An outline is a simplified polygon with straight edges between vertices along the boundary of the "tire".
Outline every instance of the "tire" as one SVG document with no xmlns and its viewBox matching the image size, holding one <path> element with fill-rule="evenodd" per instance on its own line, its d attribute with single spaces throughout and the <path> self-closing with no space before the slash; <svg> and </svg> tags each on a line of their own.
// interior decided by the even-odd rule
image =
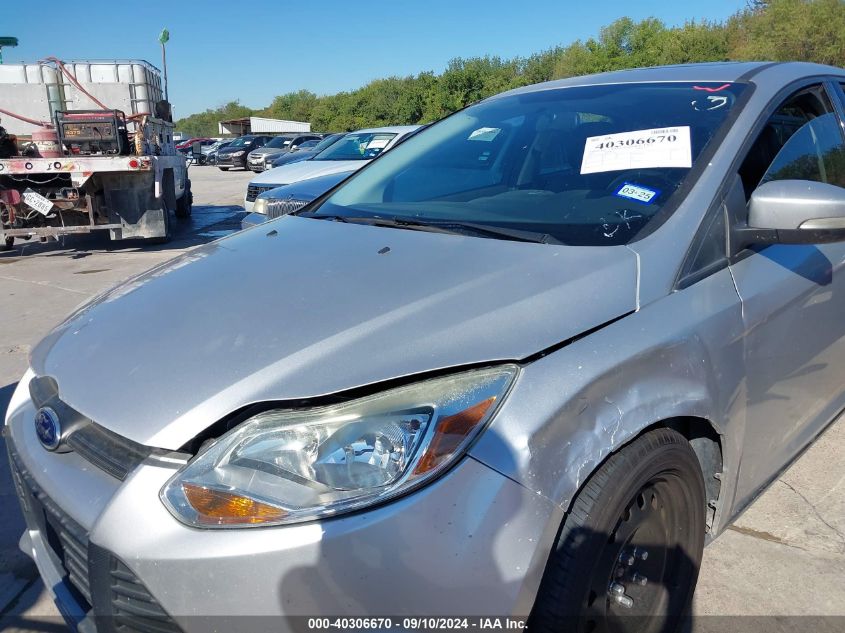
<svg viewBox="0 0 845 633">
<path fill-rule="evenodd" d="M 218 167 L 219 170 L 223 171 L 227 171 L 231 168 L 227 167 Z"/>
<path fill-rule="evenodd" d="M 0 243 L 0 251 L 4 252 L 12 249 L 14 244 L 14 237 L 5 237 L 2 243 Z"/>
<path fill-rule="evenodd" d="M 179 219 L 185 219 L 190 218 L 192 211 L 192 206 L 193 198 L 191 188 L 190 180 L 187 181 L 185 190 L 181 198 L 177 199 L 175 210 L 175 216 Z"/>
<path fill-rule="evenodd" d="M 649 431 L 609 458 L 586 482 L 576 497 L 562 526 L 546 567 L 528 627 L 532 631 L 625 632 L 677 631 L 688 612 L 697 580 L 704 546 L 705 516 L 705 486 L 698 460 L 687 440 L 674 430 L 660 428 Z"/>
</svg>

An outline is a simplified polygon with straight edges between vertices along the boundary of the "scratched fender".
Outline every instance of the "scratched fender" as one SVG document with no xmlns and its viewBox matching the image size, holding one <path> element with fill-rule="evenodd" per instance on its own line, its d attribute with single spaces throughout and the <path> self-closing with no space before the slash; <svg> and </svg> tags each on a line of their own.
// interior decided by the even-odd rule
<svg viewBox="0 0 845 633">
<path fill-rule="evenodd" d="M 732 495 L 743 428 L 741 409 L 743 386 L 742 315 L 739 299 L 727 269 L 686 290 L 670 295 L 566 347 L 525 366 L 513 390 L 491 426 L 471 452 L 474 457 L 566 509 L 585 480 L 607 456 L 656 422 L 678 417 L 693 417 L 710 422 L 722 437 L 724 469 L 722 495 Z M 710 317 L 701 318 L 705 304 Z"/>
</svg>

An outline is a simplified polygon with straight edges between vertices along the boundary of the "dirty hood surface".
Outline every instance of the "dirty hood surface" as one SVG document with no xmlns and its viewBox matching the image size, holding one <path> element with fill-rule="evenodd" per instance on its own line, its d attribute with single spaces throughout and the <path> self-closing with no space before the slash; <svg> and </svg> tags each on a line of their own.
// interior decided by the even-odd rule
<svg viewBox="0 0 845 633">
<path fill-rule="evenodd" d="M 228 413 L 252 402 L 316 397 L 412 374 L 473 363 L 521 359 L 636 309 L 636 255 L 625 247 L 570 247 L 525 243 L 350 224 L 291 216 L 194 249 L 105 293 L 62 323 L 33 350 L 30 363 L 37 374 L 54 376 L 62 399 L 104 427 L 140 443 L 174 450 Z"/>
</svg>

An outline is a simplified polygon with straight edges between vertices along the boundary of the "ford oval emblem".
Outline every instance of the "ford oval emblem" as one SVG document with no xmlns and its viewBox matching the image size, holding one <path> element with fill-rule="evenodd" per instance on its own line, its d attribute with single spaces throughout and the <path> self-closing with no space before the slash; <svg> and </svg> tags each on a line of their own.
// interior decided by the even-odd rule
<svg viewBox="0 0 845 633">
<path fill-rule="evenodd" d="M 48 407 L 42 407 L 37 412 L 34 420 L 36 433 L 39 440 L 44 447 L 48 450 L 53 451 L 58 448 L 62 438 L 61 427 L 59 418 L 56 412 L 52 409 Z"/>
</svg>

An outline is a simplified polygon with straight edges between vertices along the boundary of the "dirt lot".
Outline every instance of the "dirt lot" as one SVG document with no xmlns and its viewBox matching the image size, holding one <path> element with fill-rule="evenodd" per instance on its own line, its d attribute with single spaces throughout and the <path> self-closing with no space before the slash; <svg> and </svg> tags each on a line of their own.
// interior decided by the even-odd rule
<svg viewBox="0 0 845 633">
<path fill-rule="evenodd" d="M 840 418 L 794 466 L 768 490 L 730 530 L 707 549 L 695 603 L 695 613 L 714 615 L 845 615 L 845 460 L 840 452 L 845 444 L 845 422 Z M 169 245 L 152 247 L 135 243 L 109 242 L 105 234 L 71 238 L 59 243 L 27 244 L 0 256 L 0 377 L 0 411 L 4 411 L 17 379 L 25 370 L 30 347 L 75 306 L 115 283 L 192 247 L 237 230 L 243 213 L 241 199 L 251 173 L 240 171 L 224 173 L 210 167 L 198 167 L 191 170 L 195 200 L 193 219 L 179 224 L 175 238 Z M 0 463 L 0 614 L 20 616 L 19 630 L 61 631 L 55 608 L 29 560 L 17 550 L 17 540 L 23 528 L 7 466 Z"/>
</svg>

